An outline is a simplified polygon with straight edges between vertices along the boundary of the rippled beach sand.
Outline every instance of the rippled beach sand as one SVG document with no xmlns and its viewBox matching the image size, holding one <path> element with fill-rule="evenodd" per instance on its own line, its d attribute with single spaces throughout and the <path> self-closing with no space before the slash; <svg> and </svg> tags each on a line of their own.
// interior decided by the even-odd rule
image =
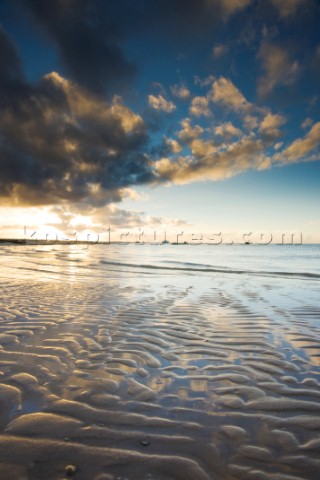
<svg viewBox="0 0 320 480">
<path fill-rule="evenodd" d="M 319 297 L 320 275 L 313 269 L 314 255 L 293 246 L 288 258 L 287 249 L 273 251 L 273 267 L 254 246 L 221 250 L 203 250 L 206 263 L 199 261 L 199 246 L 112 246 L 96 245 L 89 248 L 77 246 L 1 246 L 0 373 L 0 479 L 26 479 L 165 480 L 283 480 L 318 479 L 320 468 L 320 304 Z"/>
</svg>

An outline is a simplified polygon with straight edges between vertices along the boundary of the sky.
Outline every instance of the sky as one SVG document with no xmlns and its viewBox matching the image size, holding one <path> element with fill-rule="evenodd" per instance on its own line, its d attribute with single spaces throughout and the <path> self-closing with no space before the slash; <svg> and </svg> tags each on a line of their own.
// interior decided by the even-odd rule
<svg viewBox="0 0 320 480">
<path fill-rule="evenodd" d="M 305 243 L 320 243 L 320 35 L 319 30 L 320 2 L 316 0 L 56 0 L 0 0 L 0 237 L 44 236 L 85 239 L 91 233 L 103 240 L 111 230 L 116 241 L 121 232 L 130 232 L 130 238 L 143 231 L 146 235 L 167 231 L 174 236 L 181 232 L 205 238 L 220 231 L 225 239 L 244 232 L 259 236 L 262 231 L 276 239 L 283 232 L 301 232 Z"/>
</svg>

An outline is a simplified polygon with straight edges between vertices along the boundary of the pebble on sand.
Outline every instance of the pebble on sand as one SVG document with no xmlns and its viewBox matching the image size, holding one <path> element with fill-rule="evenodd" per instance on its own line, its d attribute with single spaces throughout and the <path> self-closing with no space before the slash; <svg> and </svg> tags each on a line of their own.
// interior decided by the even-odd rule
<svg viewBox="0 0 320 480">
<path fill-rule="evenodd" d="M 65 467 L 65 471 L 68 476 L 70 476 L 74 474 L 77 470 L 77 466 L 70 464 Z"/>
<path fill-rule="evenodd" d="M 140 440 L 140 444 L 143 446 L 145 446 L 145 447 L 150 445 L 151 443 L 149 440 L 145 439 L 144 440 Z"/>
</svg>

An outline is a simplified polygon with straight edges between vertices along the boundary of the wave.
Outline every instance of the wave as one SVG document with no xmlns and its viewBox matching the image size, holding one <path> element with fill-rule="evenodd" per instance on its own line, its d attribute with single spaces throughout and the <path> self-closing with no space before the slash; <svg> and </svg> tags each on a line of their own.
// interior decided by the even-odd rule
<svg viewBox="0 0 320 480">
<path fill-rule="evenodd" d="M 193 272 L 212 273 L 235 274 L 242 275 L 275 276 L 280 277 L 295 278 L 316 279 L 314 280 L 320 279 L 320 274 L 307 272 L 270 271 L 265 271 L 242 269 L 231 269 L 224 267 L 219 268 L 205 265 L 201 265 L 193 267 L 187 266 L 175 266 L 148 264 L 141 264 L 118 262 L 113 261 L 101 260 L 100 263 L 103 264 L 121 267 L 145 269 L 173 271 Z"/>
</svg>

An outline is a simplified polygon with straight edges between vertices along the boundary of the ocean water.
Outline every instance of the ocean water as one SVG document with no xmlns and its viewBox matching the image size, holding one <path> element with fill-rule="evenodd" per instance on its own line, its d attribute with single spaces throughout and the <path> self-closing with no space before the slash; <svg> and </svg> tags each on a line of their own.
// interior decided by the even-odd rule
<svg viewBox="0 0 320 480">
<path fill-rule="evenodd" d="M 76 472 L 70 476 L 78 479 L 121 480 L 203 480 L 268 479 L 275 480 L 318 480 L 320 468 L 320 246 L 314 245 L 106 245 L 42 246 L 2 245 L 0 249 L 0 478 L 31 479 L 55 479 L 65 477 L 67 465 L 74 465 Z"/>
<path fill-rule="evenodd" d="M 10 245 L 0 246 L 0 253 L 3 267 L 10 270 L 0 272 L 7 278 L 17 279 L 26 275 L 30 278 L 64 280 L 75 271 L 74 266 L 78 266 L 77 273 L 79 280 L 84 275 L 88 281 L 91 275 L 104 275 L 111 270 L 115 271 L 148 274 L 155 270 L 159 270 L 159 274 L 166 275 L 177 274 L 196 275 L 220 273 L 240 275 L 270 276 L 286 278 L 309 278 L 320 279 L 320 245 L 176 245 L 132 244 L 125 245 L 106 244 L 62 246 L 64 245 L 36 246 Z"/>
</svg>

